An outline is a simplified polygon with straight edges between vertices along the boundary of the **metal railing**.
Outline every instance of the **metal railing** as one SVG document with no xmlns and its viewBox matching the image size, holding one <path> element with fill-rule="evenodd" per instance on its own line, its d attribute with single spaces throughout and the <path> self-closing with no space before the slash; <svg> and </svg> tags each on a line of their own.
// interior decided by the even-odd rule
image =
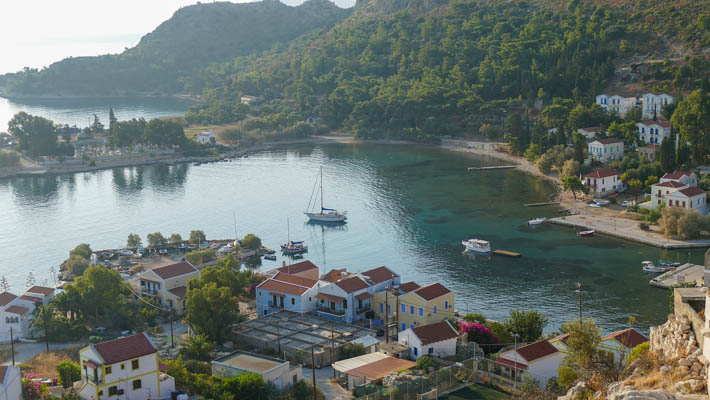
<svg viewBox="0 0 710 400">
<path fill-rule="evenodd" d="M 278 309 L 282 309 L 284 308 L 284 304 L 282 303 L 270 301 L 268 303 L 268 307 L 271 308 Z"/>
<path fill-rule="evenodd" d="M 316 310 L 320 312 L 326 313 L 338 316 L 342 316 L 345 315 L 345 310 L 341 309 L 332 309 L 328 307 L 323 305 L 317 304 L 316 306 Z"/>
</svg>

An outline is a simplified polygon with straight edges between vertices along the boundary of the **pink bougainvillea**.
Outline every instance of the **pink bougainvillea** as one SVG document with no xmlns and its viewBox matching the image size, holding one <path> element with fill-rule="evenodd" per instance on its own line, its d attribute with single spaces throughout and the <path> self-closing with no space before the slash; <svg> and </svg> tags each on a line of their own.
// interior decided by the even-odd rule
<svg viewBox="0 0 710 400">
<path fill-rule="evenodd" d="M 471 342 L 475 342 L 481 344 L 496 344 L 500 341 L 492 334 L 489 328 L 476 322 L 466 321 L 459 321 L 459 328 L 460 332 L 464 333 L 468 333 L 468 340 Z"/>
</svg>

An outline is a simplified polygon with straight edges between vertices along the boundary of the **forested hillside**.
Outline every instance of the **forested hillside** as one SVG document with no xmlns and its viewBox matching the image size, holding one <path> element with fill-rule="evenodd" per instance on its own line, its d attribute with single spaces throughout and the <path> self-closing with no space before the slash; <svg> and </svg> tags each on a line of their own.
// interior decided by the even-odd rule
<svg viewBox="0 0 710 400">
<path fill-rule="evenodd" d="M 190 93 L 198 93 L 203 89 L 192 85 L 186 80 L 200 69 L 216 62 L 221 62 L 269 49 L 280 43 L 286 43 L 305 33 L 325 31 L 348 16 L 352 11 L 339 8 L 327 0 L 310 0 L 297 7 L 287 6 L 275 0 L 267 0 L 255 3 L 237 4 L 225 2 L 199 4 L 182 8 L 152 32 L 144 36 L 138 45 L 118 55 L 107 55 L 96 57 L 68 58 L 40 71 L 33 70 L 7 75 L 0 82 L 5 86 L 4 93 L 9 96 L 50 95 L 107 96 L 124 95 Z"/>
<path fill-rule="evenodd" d="M 640 89 L 666 90 L 677 94 L 692 87 L 708 64 L 699 49 L 710 44 L 710 35 L 701 25 L 710 18 L 701 1 L 662 2 L 658 0 L 631 2 L 541 0 L 537 1 L 475 0 L 453 1 L 437 7 L 435 0 L 362 0 L 352 17 L 320 37 L 298 41 L 285 50 L 211 67 L 201 73 L 199 86 L 211 87 L 203 95 L 203 102 L 188 113 L 188 122 L 225 123 L 243 118 L 245 114 L 233 112 L 242 94 L 260 95 L 262 104 L 259 119 L 249 121 L 245 129 L 276 129 L 293 124 L 311 115 L 319 116 L 330 128 L 342 128 L 363 136 L 387 134 L 414 137 L 445 134 L 465 128 L 476 129 L 486 122 L 502 122 L 505 110 L 531 108 L 536 102 L 545 105 L 564 100 L 574 103 L 591 103 L 593 96 L 612 85 L 635 85 Z M 619 64 L 644 61 L 661 58 L 643 69 L 643 73 L 620 78 L 614 73 Z M 412 12 L 411 7 L 426 11 Z"/>
</svg>

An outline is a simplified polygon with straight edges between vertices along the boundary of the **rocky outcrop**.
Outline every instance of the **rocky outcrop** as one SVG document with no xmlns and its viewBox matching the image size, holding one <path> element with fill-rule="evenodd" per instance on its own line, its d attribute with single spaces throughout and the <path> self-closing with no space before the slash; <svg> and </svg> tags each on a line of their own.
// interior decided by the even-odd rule
<svg viewBox="0 0 710 400">
<path fill-rule="evenodd" d="M 687 357 L 698 350 L 698 343 L 692 330 L 690 320 L 685 315 L 678 318 L 673 314 L 669 314 L 667 323 L 659 326 L 650 328 L 650 350 L 654 352 L 660 357 L 667 360 L 672 360 Z"/>
</svg>

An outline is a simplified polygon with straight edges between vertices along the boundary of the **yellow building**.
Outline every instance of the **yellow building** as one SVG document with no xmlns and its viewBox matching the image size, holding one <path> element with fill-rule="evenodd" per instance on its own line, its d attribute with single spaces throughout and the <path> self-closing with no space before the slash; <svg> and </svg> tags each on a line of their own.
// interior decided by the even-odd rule
<svg viewBox="0 0 710 400">
<path fill-rule="evenodd" d="M 407 282 L 389 291 L 375 293 L 372 302 L 378 323 L 383 324 L 388 313 L 391 330 L 390 335 L 396 336 L 397 332 L 411 328 L 430 324 L 454 318 L 455 306 L 455 298 L 454 293 L 440 283 L 435 283 L 422 287 L 414 282 Z"/>
</svg>

